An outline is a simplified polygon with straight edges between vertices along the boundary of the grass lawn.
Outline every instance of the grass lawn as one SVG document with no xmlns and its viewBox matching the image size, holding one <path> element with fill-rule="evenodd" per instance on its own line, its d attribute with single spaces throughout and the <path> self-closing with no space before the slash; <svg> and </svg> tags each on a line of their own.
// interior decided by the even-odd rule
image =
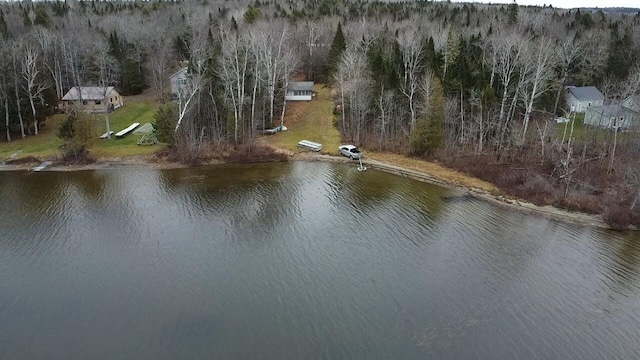
<svg viewBox="0 0 640 360">
<path fill-rule="evenodd" d="M 59 124 L 65 119 L 66 114 L 59 114 L 49 118 L 38 136 L 29 136 L 23 140 L 15 137 L 13 142 L 0 141 L 0 162 L 5 160 L 12 154 L 19 150 L 24 151 L 17 157 L 33 156 L 40 159 L 48 159 L 60 154 L 59 148 L 63 142 L 56 135 Z M 121 140 L 112 136 L 112 140 L 102 140 L 97 137 L 106 132 L 106 124 L 103 115 L 95 115 L 96 123 L 96 140 L 89 147 L 90 152 L 95 158 L 114 157 L 122 157 L 136 155 L 148 155 L 157 151 L 160 146 L 143 146 L 137 145 L 138 135 L 130 134 Z M 136 122 L 142 124 L 153 121 L 158 105 L 156 101 L 150 98 L 138 97 L 124 99 L 125 106 L 111 113 L 109 117 L 112 131 L 117 132 Z M 87 116 L 95 116 L 91 114 Z"/>
<path fill-rule="evenodd" d="M 157 110 L 158 106 L 157 102 L 153 99 L 137 99 L 133 101 L 129 101 L 125 98 L 125 105 L 121 108 L 111 113 L 109 117 L 111 130 L 115 133 L 126 128 L 135 122 L 142 124 L 155 122 L 154 116 Z M 99 139 L 90 147 L 90 151 L 96 158 L 109 157 L 123 157 L 135 155 L 147 155 L 155 152 L 160 148 L 157 146 L 145 146 L 137 145 L 138 135 L 131 133 L 124 138 L 117 138 L 113 135 L 111 140 L 103 140 Z M 96 115 L 97 122 L 96 127 L 97 134 L 104 134 L 106 131 L 106 123 L 103 115 Z"/>
<path fill-rule="evenodd" d="M 310 102 L 288 102 L 285 117 L 285 126 L 289 129 L 273 135 L 265 135 L 264 138 L 270 144 L 276 147 L 294 151 L 304 151 L 297 148 L 297 143 L 302 140 L 307 140 L 320 143 L 323 145 L 322 153 L 337 155 L 338 151 L 337 149 L 340 144 L 340 135 L 339 130 L 333 125 L 333 102 L 330 89 L 325 87 L 321 84 L 316 84 L 313 91 L 317 92 L 317 96 Z"/>
</svg>

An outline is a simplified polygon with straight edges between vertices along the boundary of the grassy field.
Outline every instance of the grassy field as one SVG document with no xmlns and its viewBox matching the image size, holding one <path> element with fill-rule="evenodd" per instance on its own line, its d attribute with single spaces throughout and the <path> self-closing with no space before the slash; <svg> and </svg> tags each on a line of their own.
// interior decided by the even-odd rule
<svg viewBox="0 0 640 360">
<path fill-rule="evenodd" d="M 311 102 L 289 102 L 287 105 L 287 110 L 285 118 L 285 126 L 289 129 L 273 135 L 264 136 L 264 139 L 270 144 L 276 147 L 290 150 L 295 152 L 302 151 L 297 147 L 297 143 L 301 140 L 307 140 L 320 143 L 323 145 L 322 153 L 335 155 L 339 154 L 337 149 L 340 144 L 340 134 L 337 128 L 333 124 L 333 102 L 330 89 L 320 84 L 316 84 L 314 90 L 318 94 Z"/>
<path fill-rule="evenodd" d="M 19 157 L 33 156 L 40 159 L 52 159 L 61 153 L 60 148 L 63 142 L 56 135 L 59 124 L 66 118 L 65 114 L 51 116 L 46 122 L 46 126 L 41 129 L 41 133 L 37 136 L 29 136 L 24 139 L 14 138 L 13 142 L 0 141 L 0 162 L 5 160 L 16 151 L 23 150 Z M 91 154 L 97 158 L 109 158 L 152 154 L 158 150 L 159 146 L 143 146 L 137 145 L 138 135 L 130 134 L 121 140 L 112 136 L 112 140 L 102 140 L 97 137 L 106 132 L 106 124 L 103 115 L 95 115 L 96 138 L 89 148 Z M 142 123 L 153 122 L 158 105 L 153 98 L 133 97 L 124 99 L 125 106 L 111 113 L 109 117 L 112 131 L 117 132 L 136 122 Z"/>
</svg>

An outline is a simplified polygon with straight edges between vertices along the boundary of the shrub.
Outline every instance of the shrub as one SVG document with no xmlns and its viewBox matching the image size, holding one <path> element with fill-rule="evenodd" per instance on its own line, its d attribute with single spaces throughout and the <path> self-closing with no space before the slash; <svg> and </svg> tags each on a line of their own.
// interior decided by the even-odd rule
<svg viewBox="0 0 640 360">
<path fill-rule="evenodd" d="M 159 107 L 154 117 L 156 121 L 153 125 L 157 133 L 157 138 L 160 142 L 168 144 L 169 146 L 173 146 L 175 142 L 174 132 L 178 117 L 178 110 L 175 104 L 172 103 Z"/>
<path fill-rule="evenodd" d="M 627 208 L 618 204 L 612 204 L 606 208 L 603 217 L 604 221 L 613 228 L 619 230 L 628 228 L 632 222 L 632 218 L 631 211 Z"/>
<path fill-rule="evenodd" d="M 63 146 L 63 159 L 66 159 L 72 156 L 79 160 L 79 156 L 88 156 L 85 153 L 88 146 L 95 137 L 95 124 L 86 114 L 79 112 L 75 109 L 72 110 L 64 121 L 63 121 L 58 130 L 57 136 L 65 142 Z"/>
</svg>

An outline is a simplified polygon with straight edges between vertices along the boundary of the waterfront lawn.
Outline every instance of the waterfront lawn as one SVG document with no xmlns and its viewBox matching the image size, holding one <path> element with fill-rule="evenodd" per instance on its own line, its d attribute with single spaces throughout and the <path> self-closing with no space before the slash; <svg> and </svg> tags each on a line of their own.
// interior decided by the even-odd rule
<svg viewBox="0 0 640 360">
<path fill-rule="evenodd" d="M 49 118 L 38 136 L 29 136 L 24 139 L 14 137 L 13 142 L 0 141 L 0 162 L 6 160 L 10 155 L 19 150 L 23 151 L 17 158 L 31 156 L 41 159 L 51 159 L 60 154 L 60 146 L 64 143 L 56 135 L 60 123 L 66 118 L 67 114 L 59 114 Z M 97 158 L 113 158 L 137 155 L 148 155 L 157 151 L 160 146 L 143 146 L 137 145 L 138 135 L 131 133 L 121 140 L 113 136 L 111 140 L 98 139 L 99 135 L 106 132 L 106 124 L 103 115 L 96 115 L 88 114 L 96 120 L 96 133 L 95 140 L 89 146 L 90 153 Z M 125 105 L 111 113 L 109 117 L 111 129 L 115 133 L 127 127 L 137 121 L 142 125 L 148 122 L 154 122 L 154 116 L 158 107 L 157 101 L 148 98 L 137 97 L 124 99 Z"/>
<path fill-rule="evenodd" d="M 111 130 L 115 133 L 126 128 L 135 122 L 140 123 L 140 127 L 146 123 L 152 123 L 155 121 L 154 116 L 157 110 L 158 106 L 157 102 L 152 99 L 142 99 L 133 101 L 129 101 L 125 98 L 125 105 L 121 108 L 113 112 L 109 116 Z M 160 148 L 157 146 L 145 146 L 137 145 L 138 135 L 132 132 L 124 138 L 117 138 L 113 135 L 111 140 L 106 140 L 98 139 L 90 148 L 90 152 L 95 158 L 114 157 L 123 157 L 137 155 L 147 155 L 155 152 Z M 97 134 L 104 134 L 106 131 L 106 124 L 104 115 L 96 115 L 97 122 L 96 127 Z"/>
<path fill-rule="evenodd" d="M 265 135 L 264 139 L 271 145 L 296 152 L 301 150 L 297 147 L 297 143 L 302 140 L 307 140 L 323 144 L 322 153 L 338 155 L 337 149 L 340 144 L 340 133 L 333 123 L 334 116 L 333 111 L 333 102 L 331 94 L 331 89 L 321 84 L 315 84 L 314 89 L 318 94 L 312 101 L 306 102 L 288 102 L 285 117 L 285 126 L 289 129 L 273 135 Z"/>
</svg>

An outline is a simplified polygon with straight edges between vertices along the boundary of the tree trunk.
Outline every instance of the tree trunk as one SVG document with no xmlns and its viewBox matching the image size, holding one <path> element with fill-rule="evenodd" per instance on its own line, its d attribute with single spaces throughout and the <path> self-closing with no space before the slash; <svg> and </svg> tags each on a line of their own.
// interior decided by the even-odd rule
<svg viewBox="0 0 640 360">
<path fill-rule="evenodd" d="M 4 104 L 5 110 L 5 115 L 6 133 L 6 137 L 8 142 L 11 142 L 11 138 L 9 126 L 9 119 L 10 121 L 9 112 L 9 105 L 8 96 L 5 96 L 5 100 Z"/>
<path fill-rule="evenodd" d="M 35 135 L 38 135 L 38 121 L 36 117 L 36 112 L 33 99 L 33 94 L 32 96 L 30 91 L 29 98 L 33 118 Z"/>
</svg>

